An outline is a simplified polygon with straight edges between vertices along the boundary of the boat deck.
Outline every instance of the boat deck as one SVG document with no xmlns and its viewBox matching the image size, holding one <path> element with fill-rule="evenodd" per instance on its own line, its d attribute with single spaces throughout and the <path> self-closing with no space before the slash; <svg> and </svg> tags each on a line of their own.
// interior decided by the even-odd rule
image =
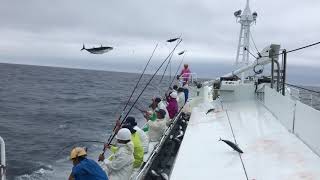
<svg viewBox="0 0 320 180">
<path fill-rule="evenodd" d="M 193 108 L 191 118 L 178 154 L 170 180 L 216 179 L 237 180 L 245 179 L 256 180 L 315 180 L 320 180 L 320 157 L 314 153 L 298 138 L 287 130 L 260 102 L 254 100 L 235 102 L 204 102 Z M 235 140 L 244 153 L 241 155 L 223 142 L 218 140 L 221 138 L 235 142 Z M 209 108 L 215 108 L 217 112 L 206 113 Z"/>
</svg>

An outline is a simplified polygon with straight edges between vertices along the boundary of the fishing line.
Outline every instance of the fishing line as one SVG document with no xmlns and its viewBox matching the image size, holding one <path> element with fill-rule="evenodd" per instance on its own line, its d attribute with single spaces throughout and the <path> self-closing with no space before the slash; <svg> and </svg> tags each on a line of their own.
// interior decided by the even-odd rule
<svg viewBox="0 0 320 180">
<path fill-rule="evenodd" d="M 170 53 L 165 59 L 153 75 L 149 80 L 143 89 L 134 102 L 133 106 L 131 106 L 131 107 L 128 111 L 123 119 L 120 124 L 120 126 L 124 123 L 125 119 L 126 119 L 133 108 L 133 107 L 137 102 L 145 90 L 151 82 L 155 76 L 164 64 L 166 62 L 182 41 L 182 40 L 180 37 L 177 43 L 173 49 Z M 115 136 L 117 134 L 115 133 L 114 133 L 108 138 L 107 143 L 109 146 L 111 143 L 111 142 Z M 103 153 L 104 155 L 105 149 L 104 147 L 102 155 Z"/>
<path fill-rule="evenodd" d="M 163 79 L 169 64 L 170 64 L 173 54 L 174 53 L 172 53 L 166 66 L 161 78 L 159 83 L 160 85 Z"/>
<path fill-rule="evenodd" d="M 72 144 L 69 144 L 65 146 L 59 151 L 57 155 L 58 155 L 64 151 L 66 149 L 80 143 L 98 143 L 103 144 L 106 142 L 95 140 L 84 140 L 80 141 L 72 142 Z"/>
<path fill-rule="evenodd" d="M 134 88 L 125 106 L 124 107 L 120 116 L 118 119 L 120 120 L 124 113 L 124 112 L 128 105 L 131 99 L 139 84 L 149 64 L 158 46 L 158 45 L 157 43 L 152 53 L 147 62 L 147 63 L 144 68 Z"/>
<path fill-rule="evenodd" d="M 178 67 L 176 72 L 175 73 L 175 74 L 172 79 L 170 85 L 169 83 L 169 88 L 168 89 L 171 87 L 174 81 L 175 80 L 181 66 L 184 60 L 185 54 L 186 51 L 183 51 L 177 54 L 182 55 L 183 53 L 183 56 Z"/>
<path fill-rule="evenodd" d="M 229 126 L 230 126 L 233 137 L 234 140 L 236 145 L 238 145 L 238 143 L 237 143 L 235 135 L 233 129 L 228 113 L 228 110 L 225 110 L 229 124 Z M 242 158 L 240 153 L 238 153 L 239 157 L 241 161 L 244 172 L 247 180 L 249 180 L 247 172 Z M 223 107 L 223 103 L 221 103 L 222 109 L 224 109 Z"/>
</svg>

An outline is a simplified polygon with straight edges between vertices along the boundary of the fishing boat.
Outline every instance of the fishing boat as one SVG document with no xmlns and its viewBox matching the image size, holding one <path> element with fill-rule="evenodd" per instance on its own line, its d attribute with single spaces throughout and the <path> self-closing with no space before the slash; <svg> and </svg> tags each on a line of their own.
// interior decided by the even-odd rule
<svg viewBox="0 0 320 180">
<path fill-rule="evenodd" d="M 250 50 L 250 26 L 257 20 L 257 12 L 251 12 L 248 0 L 243 11 L 237 10 L 234 14 L 241 26 L 236 59 L 236 67 L 234 71 L 208 81 L 199 82 L 194 74 L 189 87 L 190 97 L 185 105 L 171 122 L 160 141 L 155 143 L 150 143 L 149 153 L 145 155 L 144 164 L 134 172 L 131 179 L 140 180 L 154 180 L 169 179 L 173 180 L 220 179 L 273 180 L 320 179 L 320 135 L 319 129 L 320 125 L 320 111 L 300 101 L 298 89 L 286 83 L 287 54 L 296 50 L 287 51 L 276 44 L 269 44 L 260 52 L 253 62 L 249 62 Z M 1 150 L 1 157 L 0 174 L 1 180 L 5 180 L 5 146 L 3 140 L 0 136 Z"/>
<path fill-rule="evenodd" d="M 244 9 L 233 13 L 241 25 L 236 60 L 237 69 L 213 80 L 190 84 L 190 96 L 185 109 L 178 114 L 171 124 L 158 144 L 153 145 L 154 149 L 138 172 L 131 179 L 143 179 L 148 180 L 169 179 L 173 180 L 216 179 L 276 180 L 281 179 L 320 179 L 320 142 L 318 138 L 320 134 L 318 130 L 320 126 L 320 111 L 300 101 L 297 89 L 286 83 L 287 54 L 310 46 L 307 46 L 288 51 L 275 44 L 268 45 L 260 52 L 253 62 L 249 62 L 250 48 L 250 26 L 257 20 L 257 12 L 251 13 L 248 0 Z"/>
</svg>

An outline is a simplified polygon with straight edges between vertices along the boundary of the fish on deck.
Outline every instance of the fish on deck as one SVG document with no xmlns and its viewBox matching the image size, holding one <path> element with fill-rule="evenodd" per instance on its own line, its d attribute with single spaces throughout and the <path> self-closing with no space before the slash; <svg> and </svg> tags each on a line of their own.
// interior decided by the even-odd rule
<svg viewBox="0 0 320 180">
<path fill-rule="evenodd" d="M 84 50 L 85 50 L 93 54 L 103 54 L 110 51 L 114 49 L 113 47 L 107 46 L 102 46 L 101 44 L 101 47 L 99 47 L 87 48 L 89 49 L 85 48 L 85 45 L 83 45 L 83 49 L 82 47 L 81 51 Z"/>
</svg>

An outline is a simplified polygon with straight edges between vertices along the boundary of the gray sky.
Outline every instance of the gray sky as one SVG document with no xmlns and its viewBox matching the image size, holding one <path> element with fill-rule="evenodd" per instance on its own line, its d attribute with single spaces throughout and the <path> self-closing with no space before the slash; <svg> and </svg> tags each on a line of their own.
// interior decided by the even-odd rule
<svg viewBox="0 0 320 180">
<path fill-rule="evenodd" d="M 56 66 L 123 71 L 138 72 L 143 68 L 143 64 L 151 53 L 156 43 L 160 43 L 156 55 L 155 61 L 159 62 L 169 51 L 172 45 L 164 43 L 165 39 L 182 35 L 184 40 L 179 50 L 188 49 L 186 60 L 191 66 L 195 66 L 197 70 L 203 68 L 208 69 L 201 74 L 206 77 L 213 75 L 209 67 L 214 66 L 215 74 L 220 72 L 218 66 L 222 64 L 221 73 L 230 68 L 234 62 L 240 27 L 233 16 L 233 12 L 239 9 L 243 9 L 245 5 L 245 0 L 149 0 L 97 0 L 93 1 L 83 0 L 30 0 L 26 1 L 16 0 L 1 0 L 0 11 L 0 62 Z M 259 50 L 271 43 L 280 43 L 285 49 L 291 49 L 315 42 L 320 40 L 320 27 L 318 11 L 320 7 L 320 1 L 312 0 L 275 0 L 265 1 L 251 0 L 251 10 L 259 12 L 257 22 L 252 28 L 253 35 Z M 307 69 L 320 70 L 320 45 L 289 55 L 289 65 Z M 89 47 L 102 45 L 108 45 L 116 47 L 113 51 L 102 55 L 95 55 L 79 51 L 84 43 Z M 157 65 L 155 62 L 149 71 L 155 69 Z M 176 56 L 174 63 L 179 63 Z"/>
</svg>

